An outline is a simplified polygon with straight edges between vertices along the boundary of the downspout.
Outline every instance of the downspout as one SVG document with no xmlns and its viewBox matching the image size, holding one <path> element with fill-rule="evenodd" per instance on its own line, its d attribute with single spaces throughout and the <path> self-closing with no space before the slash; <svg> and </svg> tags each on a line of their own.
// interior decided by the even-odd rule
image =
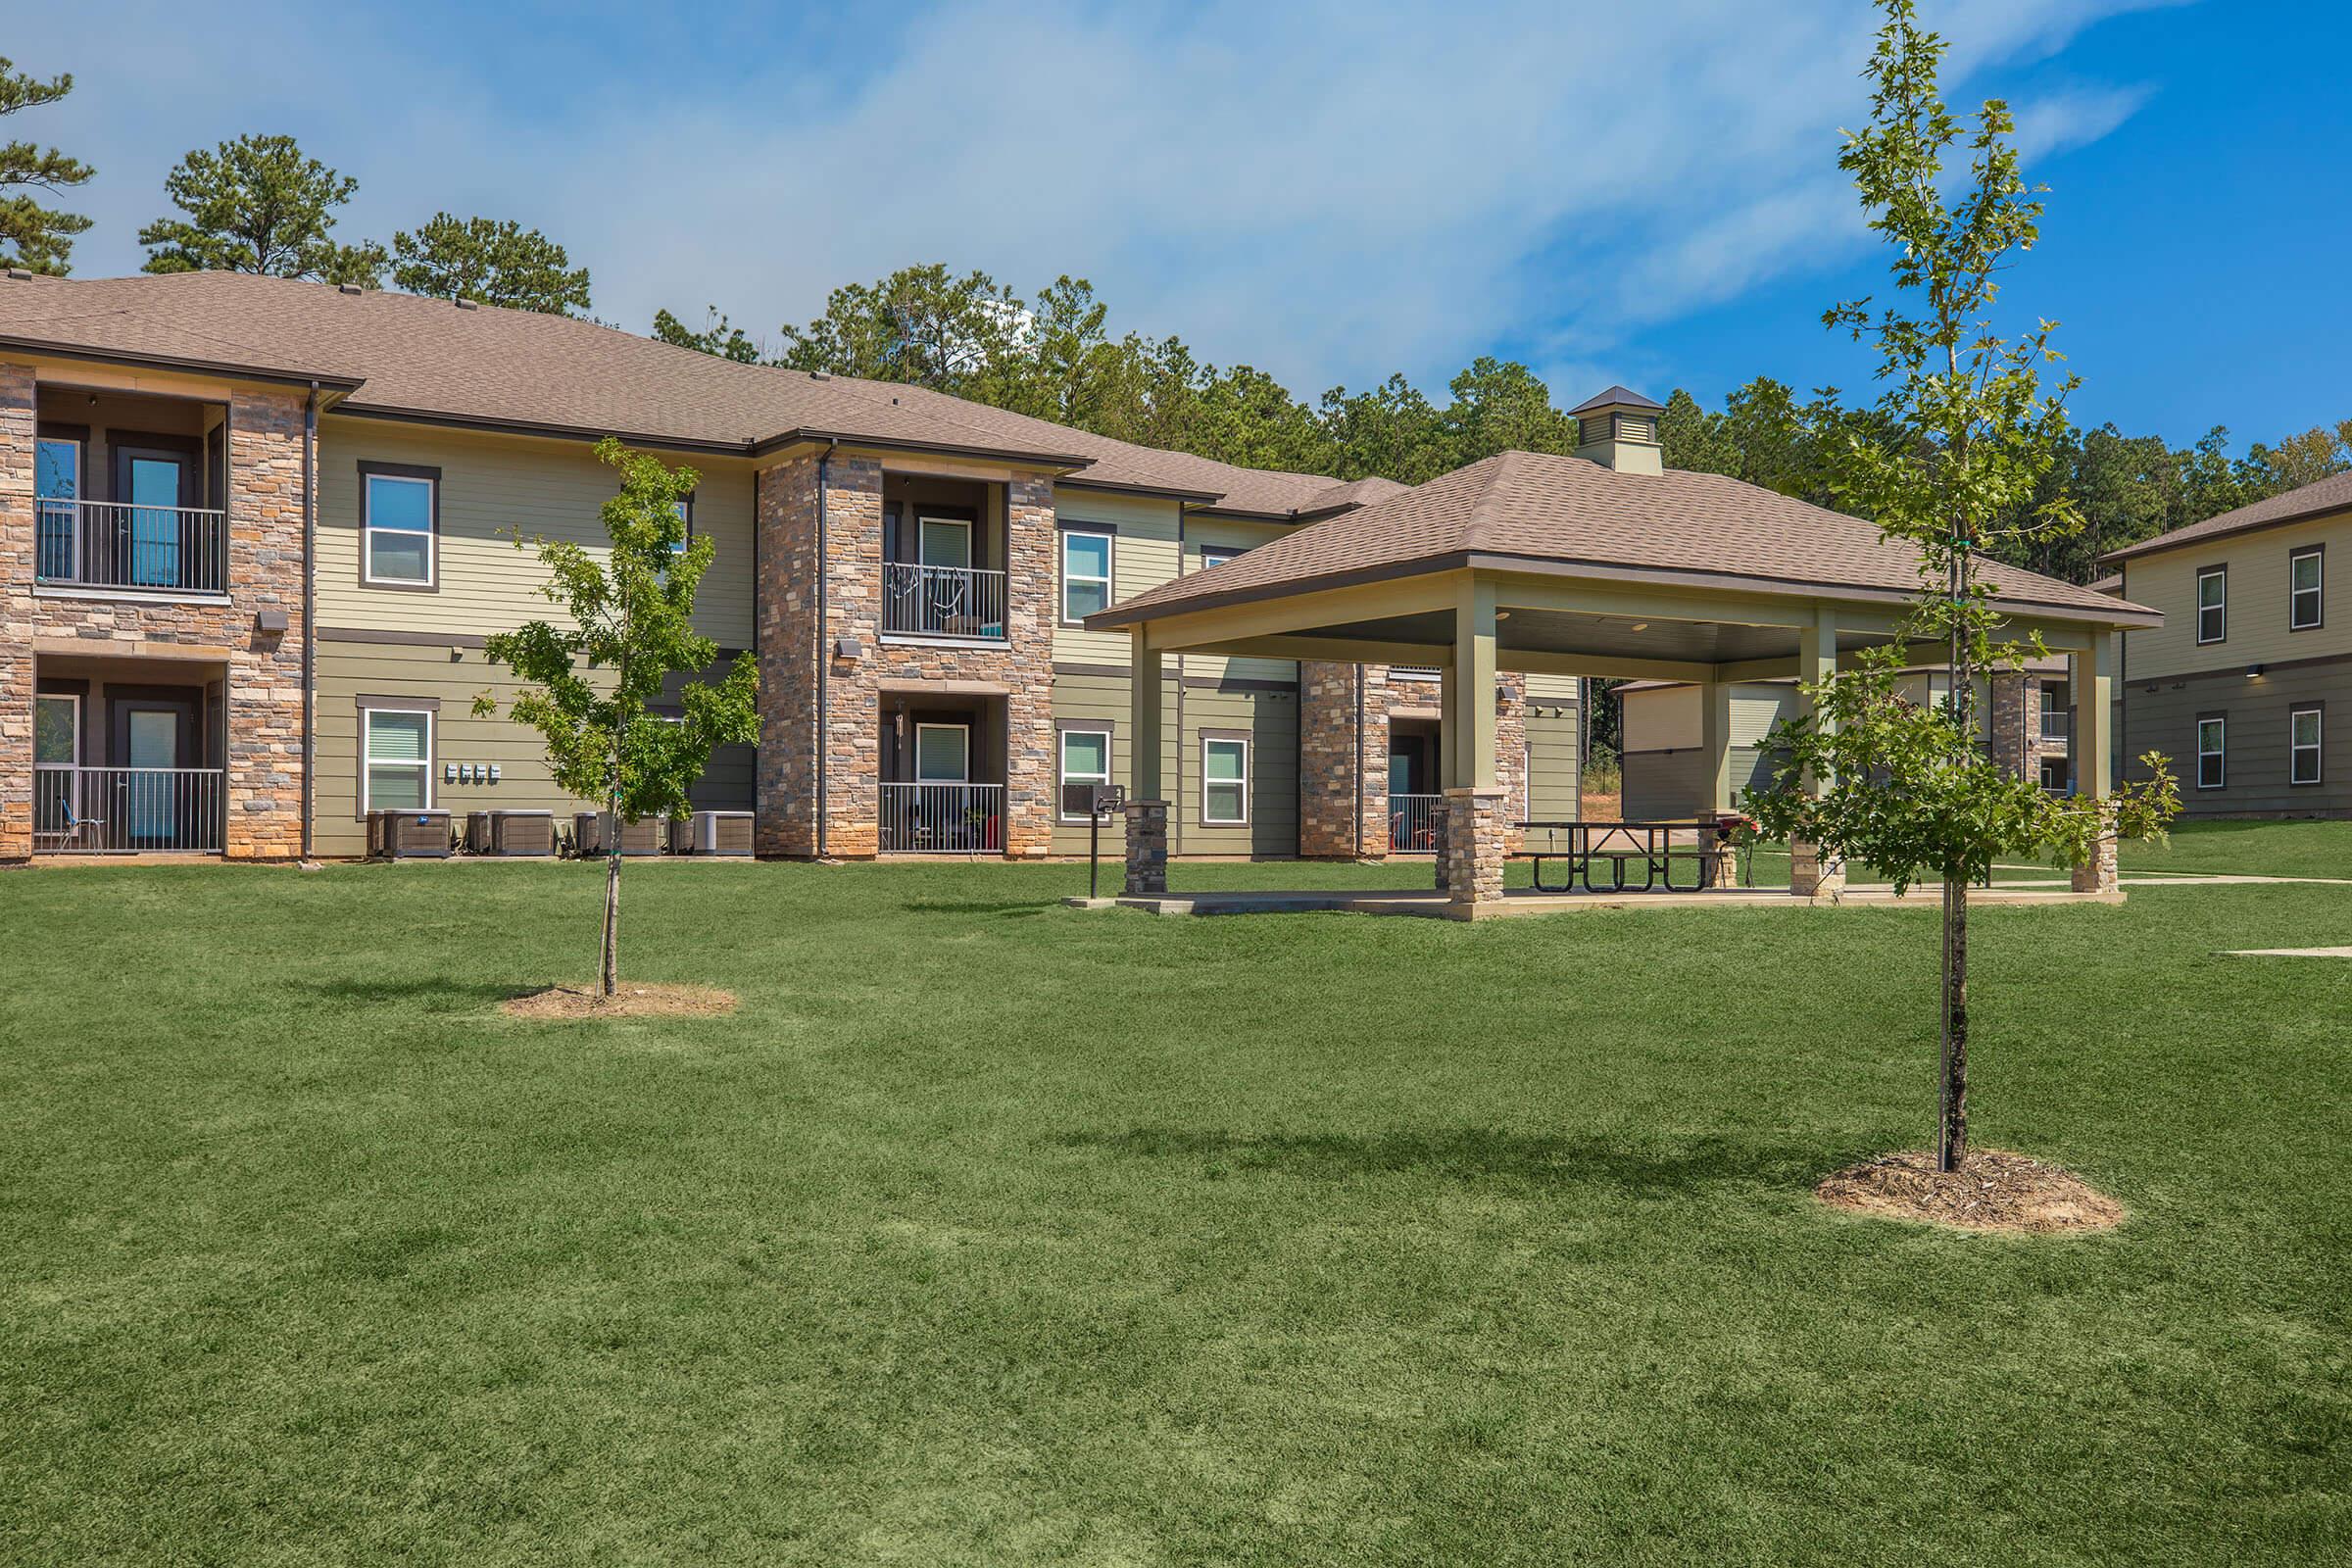
<svg viewBox="0 0 2352 1568">
<path fill-rule="evenodd" d="M 316 485 L 316 452 L 318 382 L 312 380 L 306 401 L 303 449 L 304 565 L 302 679 L 303 721 L 301 751 L 302 766 L 300 858 L 313 859 L 315 808 L 316 627 L 315 623 L 317 490 Z"/>
<path fill-rule="evenodd" d="M 816 702 L 812 727 L 813 784 L 815 799 L 815 856 L 820 860 L 826 858 L 828 845 L 825 740 L 828 694 L 827 625 L 829 614 L 827 533 L 827 508 L 830 459 L 839 442 L 835 440 L 819 458 L 816 478 L 817 486 L 815 570 L 817 593 L 814 637 L 816 663 Z"/>
<path fill-rule="evenodd" d="M 1185 725 L 1185 656 L 1180 652 L 1174 658 L 1177 695 L 1175 731 L 1176 741 L 1173 780 L 1175 787 L 1170 796 L 1170 828 L 1172 843 L 1171 853 L 1180 857 L 1184 850 L 1184 761 L 1186 754 Z M 1183 503 L 1178 501 L 1178 547 L 1177 578 L 1185 576 L 1187 530 Z"/>
<path fill-rule="evenodd" d="M 1361 749 L 1365 720 L 1365 691 L 1363 665 L 1355 662 L 1351 666 L 1353 685 L 1353 729 L 1351 741 L 1352 817 L 1353 823 L 1354 858 L 1359 861 L 1365 858 L 1365 843 L 1363 831 L 1363 759 Z"/>
</svg>

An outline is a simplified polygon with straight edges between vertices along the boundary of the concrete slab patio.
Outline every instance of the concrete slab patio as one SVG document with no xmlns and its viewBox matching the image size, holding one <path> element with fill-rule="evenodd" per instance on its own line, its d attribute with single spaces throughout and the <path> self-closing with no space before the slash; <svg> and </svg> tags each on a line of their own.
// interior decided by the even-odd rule
<svg viewBox="0 0 2352 1568">
<path fill-rule="evenodd" d="M 1068 906 L 1087 909 L 1134 909 L 1164 915 L 1340 912 L 1476 920 L 1629 908 L 1919 906 L 1936 903 L 1941 897 L 1936 884 L 1916 885 L 1901 894 L 1883 885 L 1849 885 L 1840 896 L 1797 897 L 1785 888 L 1553 894 L 1528 889 L 1507 889 L 1501 897 L 1466 904 L 1450 900 L 1446 891 L 1430 888 L 1396 890 L 1234 891 L 1063 900 Z M 2065 882 L 1976 889 L 1971 902 L 1977 905 L 2122 904 L 2122 890 L 2076 894 Z"/>
</svg>

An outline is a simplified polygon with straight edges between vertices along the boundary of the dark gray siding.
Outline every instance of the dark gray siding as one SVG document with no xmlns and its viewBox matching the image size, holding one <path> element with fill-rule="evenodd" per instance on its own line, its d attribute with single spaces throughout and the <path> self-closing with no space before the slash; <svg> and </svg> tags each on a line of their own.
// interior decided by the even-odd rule
<svg viewBox="0 0 2352 1568">
<path fill-rule="evenodd" d="M 2124 693 L 2124 765 L 2128 777 L 2146 776 L 2137 759 L 2151 750 L 2163 754 L 2180 783 L 2184 816 L 2278 815 L 2352 815 L 2352 658 L 2267 667 L 2260 678 L 2248 678 L 2242 668 L 2133 684 Z M 2312 786 L 2289 785 L 2288 715 L 2293 710 L 2312 707 L 2323 709 L 2322 783 Z M 2227 719 L 2227 783 L 2222 790 L 2197 789 L 2196 724 L 2201 715 Z"/>
<path fill-rule="evenodd" d="M 1707 810 L 1705 754 L 1700 748 L 1683 748 L 1628 754 L 1621 760 L 1624 779 L 1621 810 L 1627 820 L 1673 820 L 1693 818 Z M 1731 777 L 1735 801 L 1769 787 L 1782 759 L 1779 754 L 1746 745 L 1731 747 Z"/>
</svg>

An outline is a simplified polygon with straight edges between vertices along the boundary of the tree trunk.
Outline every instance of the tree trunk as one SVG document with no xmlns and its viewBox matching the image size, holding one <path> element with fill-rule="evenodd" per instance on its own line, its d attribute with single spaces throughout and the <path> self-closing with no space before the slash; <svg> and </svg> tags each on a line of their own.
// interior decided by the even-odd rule
<svg viewBox="0 0 2352 1568">
<path fill-rule="evenodd" d="M 1964 869 L 1945 867 L 1942 981 L 1941 1070 L 1937 1153 L 1940 1171 L 1958 1171 L 1967 1156 L 1966 1111 L 1968 1020 L 1967 990 L 1967 927 L 1969 893 Z"/>
<path fill-rule="evenodd" d="M 616 790 L 609 796 L 608 862 L 600 969 L 601 994 L 608 999 L 615 995 L 617 979 L 617 922 L 619 883 L 621 870 L 619 798 Z"/>
</svg>

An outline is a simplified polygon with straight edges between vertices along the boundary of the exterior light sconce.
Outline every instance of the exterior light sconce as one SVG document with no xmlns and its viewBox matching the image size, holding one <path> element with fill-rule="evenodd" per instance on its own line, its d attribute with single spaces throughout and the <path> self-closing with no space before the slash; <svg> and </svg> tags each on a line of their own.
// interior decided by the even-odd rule
<svg viewBox="0 0 2352 1568">
<path fill-rule="evenodd" d="M 2247 679 L 2259 679 L 2265 674 L 2265 665 L 2259 662 L 2248 665 L 2245 672 Z"/>
<path fill-rule="evenodd" d="M 267 635 L 283 634 L 289 628 L 289 618 L 286 611 L 274 609 L 264 609 L 257 612 L 254 624 L 257 632 Z"/>
<path fill-rule="evenodd" d="M 835 654 L 839 660 L 854 662 L 861 657 L 862 649 L 858 637 L 845 635 L 837 639 Z"/>
<path fill-rule="evenodd" d="M 1633 632 L 1638 633 L 1645 631 L 1649 624 L 1645 621 L 1638 621 L 1633 623 L 1629 629 Z"/>
</svg>

